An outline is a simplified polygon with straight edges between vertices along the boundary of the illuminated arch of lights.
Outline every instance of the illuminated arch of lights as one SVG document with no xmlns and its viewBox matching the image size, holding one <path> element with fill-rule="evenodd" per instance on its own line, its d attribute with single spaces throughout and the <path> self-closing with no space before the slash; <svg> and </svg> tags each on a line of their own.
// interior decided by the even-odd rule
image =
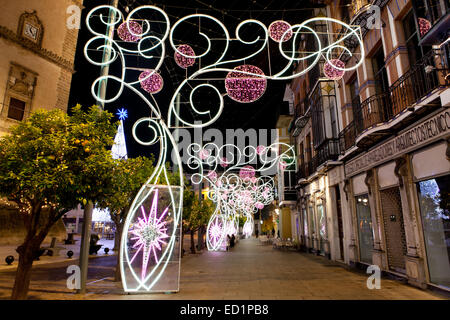
<svg viewBox="0 0 450 320">
<path fill-rule="evenodd" d="M 253 232 L 253 214 L 264 208 L 274 200 L 274 179 L 267 174 L 276 172 L 278 168 L 285 169 L 295 163 L 295 155 L 293 147 L 283 143 L 275 143 L 267 147 L 263 146 L 247 146 L 242 150 L 231 144 L 226 144 L 220 147 L 212 143 L 208 143 L 202 146 L 193 142 L 186 151 L 189 156 L 188 167 L 196 172 L 191 177 L 192 184 L 198 184 L 205 182 L 209 186 L 207 197 L 216 203 L 216 210 L 210 219 L 207 229 L 207 246 L 210 251 L 224 250 L 227 235 L 237 234 L 239 227 L 238 221 L 240 216 L 245 218 L 243 233 L 248 238 Z M 253 167 L 251 163 L 259 163 L 258 167 Z M 285 150 L 280 155 L 279 150 Z M 227 165 L 223 168 L 224 161 Z M 280 168 L 280 163 L 285 164 Z"/>
<path fill-rule="evenodd" d="M 92 84 L 91 93 L 96 100 L 103 104 L 111 103 L 120 98 L 125 90 L 137 96 L 133 103 L 148 106 L 148 116 L 135 121 L 132 131 L 134 139 L 143 146 L 158 145 L 160 149 L 155 164 L 155 169 L 132 202 L 121 239 L 120 260 L 123 287 L 126 292 L 178 291 L 179 285 L 180 244 L 177 240 L 180 234 L 183 191 L 184 184 L 182 178 L 175 184 L 170 184 L 165 164 L 168 159 L 168 150 L 177 149 L 175 140 L 169 129 L 184 127 L 200 128 L 211 125 L 220 117 L 225 105 L 225 79 L 227 74 L 243 73 L 245 82 L 236 81 L 244 90 L 255 89 L 250 85 L 258 84 L 251 98 L 259 97 L 260 86 L 264 81 L 293 79 L 308 72 L 321 60 L 328 62 L 343 55 L 354 56 L 344 43 L 356 43 L 359 47 L 358 55 L 364 56 L 360 26 L 352 26 L 332 18 L 316 17 L 286 28 L 287 24 L 277 23 L 272 25 L 271 32 L 262 22 L 252 19 L 242 21 L 236 28 L 233 36 L 220 20 L 212 16 L 199 13 L 185 16 L 172 24 L 164 10 L 152 5 L 144 5 L 133 10 L 125 17 L 120 10 L 111 6 L 103 5 L 95 8 L 88 13 L 86 20 L 87 29 L 94 35 L 86 43 L 84 51 L 86 59 L 93 65 L 105 68 L 118 63 L 122 68 L 110 68 L 111 73 L 97 78 Z M 165 242 L 153 255 L 156 259 L 143 271 L 142 256 L 133 258 L 138 248 L 133 248 L 136 227 L 142 214 L 142 208 L 149 210 L 155 194 L 167 203 L 168 212 L 160 222 L 167 228 Z M 186 78 L 178 84 L 169 103 L 167 117 L 163 115 L 153 95 L 162 87 L 162 80 L 157 77 L 166 56 L 167 42 L 175 53 L 171 59 L 177 57 L 182 67 L 186 67 Z M 257 181 L 240 181 L 235 159 L 222 159 L 213 163 L 226 170 L 228 174 L 217 174 L 216 179 L 230 181 L 229 186 L 238 186 L 252 190 L 260 187 L 264 175 L 263 168 L 270 163 L 285 169 L 289 164 L 288 157 L 278 154 L 275 161 L 269 161 L 257 169 Z M 285 64 L 278 71 L 271 67 L 269 72 L 255 72 L 250 68 L 238 68 L 251 58 L 264 53 L 269 41 L 269 33 L 278 43 L 279 54 L 285 59 Z M 256 205 L 232 195 L 227 203 L 217 198 L 216 214 L 220 213 L 219 226 L 231 229 L 231 225 L 236 226 L 236 220 L 230 210 L 255 210 Z M 176 35 L 182 34 L 187 24 L 199 24 L 198 34 L 206 45 L 202 52 L 195 52 L 186 48 L 196 46 L 188 41 L 178 42 Z M 217 97 L 215 108 L 201 107 L 195 99 L 200 91 L 208 91 Z M 229 58 L 230 44 L 233 42 L 252 49 L 252 53 L 239 58 Z M 310 35 L 316 51 L 298 51 L 304 34 Z M 357 69 L 364 59 L 352 59 L 355 63 L 343 67 L 330 63 L 334 68 L 343 72 Z M 337 33 L 315 32 L 315 24 L 327 24 L 330 30 L 341 30 Z M 175 163 L 181 178 L 183 173 L 180 155 L 175 151 Z M 243 39 L 242 29 L 253 30 L 254 39 Z M 198 164 L 200 172 L 196 179 L 209 179 Z M 201 20 L 208 20 L 209 29 L 201 29 Z M 222 74 L 222 86 L 212 80 L 217 78 L 217 74 Z M 112 83 L 104 96 L 101 89 L 107 83 Z M 208 56 L 211 62 L 205 64 L 201 59 Z M 177 97 L 182 97 L 184 103 L 177 105 Z M 211 155 L 204 154 L 202 160 L 211 159 Z M 217 30 L 215 35 L 210 34 L 211 28 Z M 261 149 L 256 154 L 268 155 Z M 112 39 L 109 34 L 111 29 L 115 31 Z M 250 149 L 245 149 L 243 154 L 250 153 Z M 306 67 L 298 67 L 292 72 L 294 65 Z M 191 65 L 193 61 L 202 62 Z M 214 180 L 214 173 L 209 177 Z M 215 47 L 219 41 L 222 45 Z"/>
</svg>

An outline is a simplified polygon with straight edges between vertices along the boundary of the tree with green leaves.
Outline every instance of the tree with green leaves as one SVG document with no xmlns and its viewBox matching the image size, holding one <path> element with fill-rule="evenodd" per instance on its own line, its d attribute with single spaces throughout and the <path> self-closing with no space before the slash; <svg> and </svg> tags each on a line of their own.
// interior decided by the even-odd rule
<svg viewBox="0 0 450 320">
<path fill-rule="evenodd" d="M 142 186 L 152 174 L 154 170 L 154 160 L 153 156 L 150 158 L 142 157 L 114 160 L 115 164 L 111 169 L 111 183 L 105 192 L 105 197 L 95 205 L 99 208 L 108 209 L 111 219 L 115 225 L 115 236 L 114 251 L 119 252 L 121 236 L 126 218 L 133 200 Z M 115 270 L 115 281 L 120 281 L 120 255 L 117 253 L 117 262 Z"/>
<path fill-rule="evenodd" d="M 197 195 L 194 193 L 190 187 L 186 188 L 184 192 L 183 211 L 183 234 L 182 241 L 185 233 L 190 233 L 190 237 L 191 243 L 190 249 L 191 253 L 196 253 L 194 237 L 196 231 L 198 231 L 200 227 L 205 227 L 207 224 L 214 211 L 214 205 L 210 199 L 204 199 L 200 202 Z"/>
<path fill-rule="evenodd" d="M 264 220 L 262 225 L 261 227 L 261 231 L 264 233 L 270 234 L 271 231 L 274 227 L 273 220 L 271 216 L 268 217 L 268 218 Z"/>
<path fill-rule="evenodd" d="M 26 299 L 28 291 L 33 261 L 39 254 L 40 247 L 52 226 L 68 211 L 74 208 L 80 203 L 85 205 L 88 201 L 97 202 L 102 200 L 111 181 L 111 168 L 114 163 L 110 152 L 117 125 L 111 122 L 112 114 L 104 111 L 94 105 L 88 112 L 83 112 L 80 105 L 74 107 L 72 117 L 58 109 L 50 111 L 39 110 L 31 114 L 28 119 L 11 128 L 11 133 L 0 139 L 0 195 L 17 204 L 19 208 L 18 214 L 22 216 L 27 233 L 23 243 L 16 249 L 19 255 L 19 261 L 12 293 L 12 299 Z"/>
</svg>

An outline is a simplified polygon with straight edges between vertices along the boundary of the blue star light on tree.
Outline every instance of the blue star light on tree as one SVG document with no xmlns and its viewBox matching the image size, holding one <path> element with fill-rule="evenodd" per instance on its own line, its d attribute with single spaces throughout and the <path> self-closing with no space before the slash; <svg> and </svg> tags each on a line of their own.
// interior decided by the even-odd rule
<svg viewBox="0 0 450 320">
<path fill-rule="evenodd" d="M 128 114 L 127 110 L 122 108 L 121 110 L 120 108 L 116 114 L 119 118 L 119 120 L 123 120 L 122 121 L 126 119 L 127 117 L 128 119 Z"/>
</svg>

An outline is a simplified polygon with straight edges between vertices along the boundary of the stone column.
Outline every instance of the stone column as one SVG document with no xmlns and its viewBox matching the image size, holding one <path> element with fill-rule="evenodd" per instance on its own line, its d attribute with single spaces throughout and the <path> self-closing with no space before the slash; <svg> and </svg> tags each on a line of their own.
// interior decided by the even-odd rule
<svg viewBox="0 0 450 320">
<path fill-rule="evenodd" d="M 327 220 L 328 226 L 327 228 L 329 233 L 328 236 L 330 252 L 330 258 L 335 261 L 339 255 L 339 231 L 338 224 L 336 194 L 334 187 L 327 187 L 325 193 L 327 199 L 326 204 Z"/>
<path fill-rule="evenodd" d="M 379 189 L 378 177 L 376 169 L 371 169 L 367 172 L 370 172 L 370 178 L 368 173 L 366 179 L 369 192 L 369 201 L 371 209 L 372 225 L 374 232 L 374 247 L 372 255 L 372 263 L 380 267 L 380 269 L 384 270 L 388 269 L 386 246 L 384 235 L 384 229 L 382 217 L 382 210 L 381 197 Z"/>
<path fill-rule="evenodd" d="M 410 284 L 423 288 L 426 288 L 426 284 L 425 265 L 424 261 L 425 255 L 421 241 L 420 232 L 418 224 L 420 223 L 420 211 L 416 197 L 417 196 L 411 168 L 410 155 L 405 155 L 395 160 L 396 166 L 394 172 L 398 178 L 402 207 L 402 212 L 404 224 L 407 247 L 406 263 L 406 273 Z"/>
<path fill-rule="evenodd" d="M 359 247 L 357 227 L 356 210 L 356 206 L 355 199 L 353 191 L 353 184 L 349 178 L 344 181 L 343 191 L 345 192 L 346 196 L 347 204 L 346 202 L 347 210 L 347 217 L 350 221 L 350 228 L 351 232 L 350 235 L 350 239 L 348 247 L 349 248 L 348 253 L 348 263 L 353 266 L 359 258 Z"/>
</svg>

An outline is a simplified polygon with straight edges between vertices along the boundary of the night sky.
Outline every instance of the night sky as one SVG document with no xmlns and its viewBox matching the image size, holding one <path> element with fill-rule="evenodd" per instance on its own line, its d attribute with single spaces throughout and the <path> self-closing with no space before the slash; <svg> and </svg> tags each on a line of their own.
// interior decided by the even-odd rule
<svg viewBox="0 0 450 320">
<path fill-rule="evenodd" d="M 236 26 L 242 21 L 250 18 L 259 20 L 267 26 L 275 20 L 284 20 L 292 24 L 299 23 L 308 17 L 312 6 L 305 1 L 279 0 L 260 0 L 256 1 L 242 0 L 233 0 L 224 2 L 189 0 L 183 1 L 181 6 L 179 1 L 171 1 L 155 2 L 143 0 L 120 0 L 119 8 L 124 14 L 127 4 L 132 9 L 145 4 L 153 4 L 163 8 L 170 18 L 172 24 L 181 17 L 195 13 L 202 13 L 214 16 L 224 23 L 233 38 Z M 245 130 L 249 128 L 259 129 L 264 128 L 270 129 L 275 127 L 277 115 L 284 106 L 283 97 L 287 81 L 268 81 L 267 89 L 263 97 L 253 103 L 240 104 L 225 96 L 225 108 L 220 118 L 211 126 L 220 130 L 241 128 Z M 91 86 L 93 82 L 100 74 L 100 68 L 90 64 L 84 56 L 83 50 L 86 43 L 92 36 L 86 27 L 85 20 L 87 13 L 95 6 L 108 3 L 108 0 L 86 0 L 84 9 L 75 62 L 75 68 L 76 72 L 73 77 L 69 108 L 80 102 L 85 108 L 97 103 L 91 94 Z M 125 90 L 121 98 L 113 103 L 105 105 L 105 109 L 115 114 L 120 107 L 128 109 L 129 117 L 125 122 L 125 131 L 129 158 L 154 152 L 151 148 L 142 146 L 135 142 L 131 133 L 132 126 L 136 120 L 149 115 L 148 107 L 142 103 L 138 97 Z M 163 114 L 167 115 L 167 107 L 177 84 L 184 80 L 185 70 L 176 65 L 173 58 L 174 52 L 167 40 L 166 45 L 166 57 L 161 68 L 161 75 L 164 80 L 164 87 L 162 91 L 154 96 Z M 274 41 L 270 40 L 269 47 L 254 58 L 245 62 L 259 67 L 267 74 L 284 66 L 285 61 L 280 57 L 277 45 Z M 202 52 L 202 43 L 201 39 L 197 42 L 192 37 L 199 25 L 191 25 L 194 29 L 184 28 L 176 36 L 179 45 L 185 41 L 191 45 L 198 42 L 198 48 L 194 47 L 195 53 Z M 234 58 L 245 56 L 249 47 L 232 44 L 229 49 L 227 57 Z M 135 66 L 142 68 L 151 68 L 143 58 L 129 57 Z M 215 101 L 205 93 L 199 102 L 201 106 L 213 105 Z M 255 39 L 254 29 L 243 29 L 242 36 L 246 39 Z M 225 93 L 223 81 L 214 83 L 221 91 Z M 113 63 L 110 73 L 117 75 L 119 68 Z M 108 85 L 108 90 L 115 90 L 113 83 Z M 202 28 L 208 29 L 207 25 L 203 24 Z M 199 68 L 197 64 L 190 68 Z M 268 57 L 270 51 L 270 66 Z M 202 63 L 207 64 L 206 58 Z M 225 77 L 222 73 L 219 77 Z M 210 30 L 214 31 L 212 26 Z"/>
</svg>

